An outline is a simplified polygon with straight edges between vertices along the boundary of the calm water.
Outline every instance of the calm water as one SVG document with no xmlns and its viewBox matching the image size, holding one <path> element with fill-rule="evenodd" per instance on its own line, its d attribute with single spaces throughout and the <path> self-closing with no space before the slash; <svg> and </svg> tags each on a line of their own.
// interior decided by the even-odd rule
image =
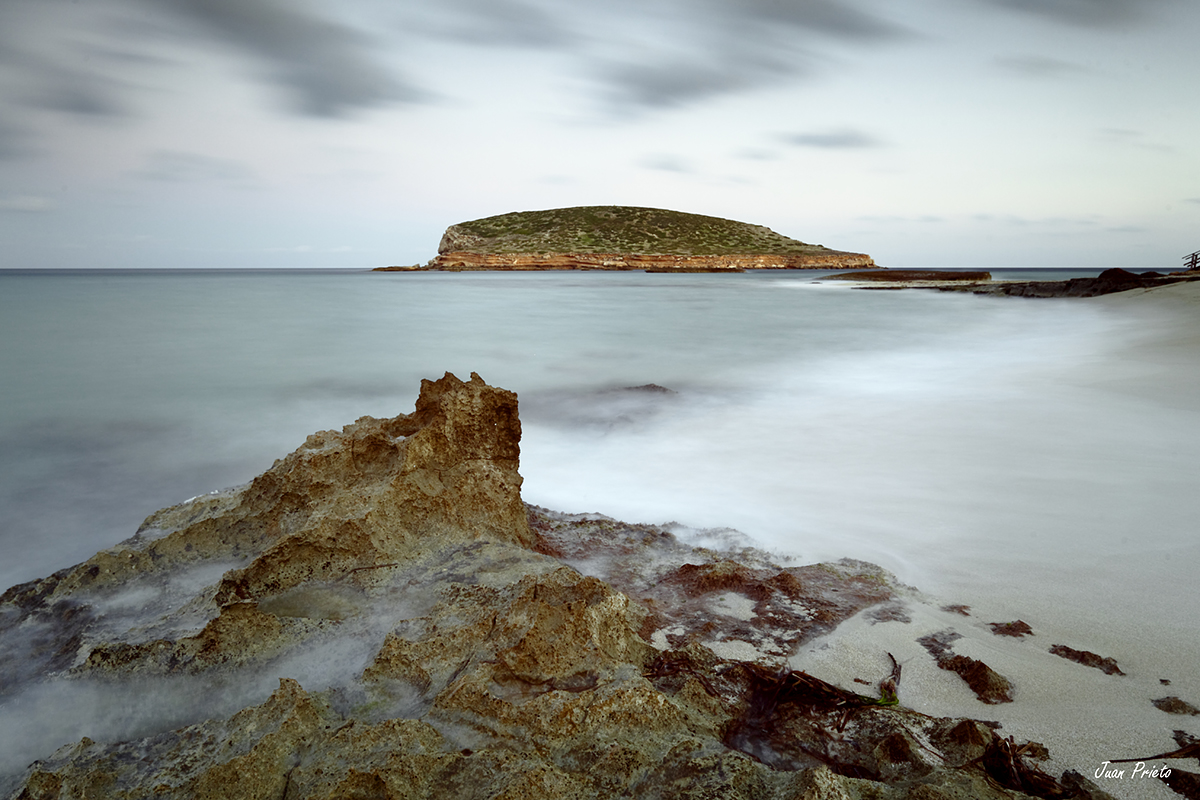
<svg viewBox="0 0 1200 800">
<path fill-rule="evenodd" d="M 1048 571 L 1060 559 L 1126 557 L 1131 537 L 1175 543 L 1197 511 L 1191 480 L 1196 409 L 1107 391 L 1093 385 L 1135 323 L 1090 304 L 854 290 L 815 281 L 812 272 L 669 275 L 635 273 L 395 274 L 339 271 L 81 272 L 0 273 L 0 548 L 0 583 L 7 585 L 48 574 L 127 537 L 156 508 L 252 478 L 319 428 L 339 427 L 362 415 L 389 416 L 411 410 L 421 378 L 478 371 L 489 382 L 519 392 L 525 429 L 522 469 L 526 500 L 568 511 L 598 511 L 634 521 L 737 528 L 765 544 L 809 558 L 854 556 L 877 561 L 924 587 L 971 584 L 980 559 L 1005 557 Z M 673 389 L 671 395 L 611 391 L 650 383 Z M 1149 515 L 1160 522 L 1152 535 L 1137 523 Z M 1086 527 L 1086 553 L 1076 552 Z M 1045 277 L 1087 273 L 1037 272 Z"/>
<path fill-rule="evenodd" d="M 1033 618 L 1040 629 L 1082 631 L 1075 639 L 1152 675 L 1176 674 L 1155 659 L 1165 641 L 1173 643 L 1172 665 L 1195 663 L 1197 538 L 1200 399 L 1137 343 L 1166 333 L 1167 320 L 1093 302 L 976 297 L 916 291 L 861 291 L 819 282 L 814 272 L 667 275 L 634 273 L 394 274 L 348 271 L 0 272 L 0 585 L 40 578 L 130 536 L 152 510 L 249 479 L 320 429 L 339 427 L 361 416 L 411 412 L 421 378 L 473 372 L 520 395 L 525 500 L 569 512 L 596 511 L 630 521 L 738 529 L 763 546 L 812 560 L 851 556 L 879 563 L 934 596 L 991 609 L 994 619 Z M 993 271 L 999 277 L 1063 278 L 1096 271 Z M 674 393 L 622 391 L 652 382 Z M 38 753 L 9 753 L 13 770 Z M 45 733 L 47 743 L 88 733 Z M 46 716 L 15 709 L 14 720 Z"/>
</svg>

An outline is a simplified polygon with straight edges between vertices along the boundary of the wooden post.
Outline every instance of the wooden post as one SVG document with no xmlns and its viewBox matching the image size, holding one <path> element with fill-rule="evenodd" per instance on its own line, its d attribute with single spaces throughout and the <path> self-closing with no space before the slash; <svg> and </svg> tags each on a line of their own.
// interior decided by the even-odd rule
<svg viewBox="0 0 1200 800">
<path fill-rule="evenodd" d="M 1200 251 L 1196 251 L 1182 258 L 1187 262 L 1186 267 L 1190 270 L 1200 269 Z"/>
</svg>

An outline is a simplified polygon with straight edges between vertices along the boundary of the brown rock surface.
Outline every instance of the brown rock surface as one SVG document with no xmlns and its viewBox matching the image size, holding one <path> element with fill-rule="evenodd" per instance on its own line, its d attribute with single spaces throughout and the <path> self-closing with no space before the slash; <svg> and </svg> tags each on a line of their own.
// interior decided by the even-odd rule
<svg viewBox="0 0 1200 800">
<path fill-rule="evenodd" d="M 939 668 L 958 674 L 976 695 L 981 702 L 989 704 L 1007 703 L 1013 701 L 1012 686 L 1009 680 L 993 670 L 983 662 L 964 655 L 953 653 L 952 644 L 962 636 L 951 630 L 945 630 L 921 638 L 917 641 L 933 656 Z"/>
<path fill-rule="evenodd" d="M 1115 660 L 1109 657 L 1103 657 L 1093 652 L 1074 649 L 1064 645 L 1056 644 L 1049 648 L 1050 653 L 1083 665 L 1099 669 L 1107 674 L 1124 675 Z"/>
<path fill-rule="evenodd" d="M 871 268 L 876 266 L 872 258 L 866 254 L 832 251 L 822 253 L 697 255 L 619 253 L 485 253 L 456 250 L 441 253 L 429 262 L 427 269 L 450 271 L 497 270 L 529 271 L 534 270 L 644 270 L 668 272 L 709 271 L 734 271 L 752 269 L 830 269 Z"/>
<path fill-rule="evenodd" d="M 757 550 L 733 546 L 719 551 L 689 547 L 663 528 L 528 507 L 520 501 L 517 400 L 510 392 L 449 376 L 424 384 L 414 413 L 386 420 L 363 418 L 339 432 L 321 432 L 245 487 L 204 496 L 152 515 L 135 537 L 76 567 L 7 591 L 0 600 L 0 679 L 9 709 L 28 708 L 29 757 L 0 777 L 0 792 L 15 798 L 532 798 L 683 797 L 830 798 L 1019 798 L 1034 785 L 1043 796 L 1105 797 L 1086 782 L 1068 787 L 1036 768 L 1040 751 L 1000 739 L 988 725 L 933 718 L 781 668 L 795 645 L 894 595 L 894 581 L 879 568 L 860 562 L 781 567 Z M 59 732 L 35 733 L 36 721 L 63 717 Z"/>
</svg>

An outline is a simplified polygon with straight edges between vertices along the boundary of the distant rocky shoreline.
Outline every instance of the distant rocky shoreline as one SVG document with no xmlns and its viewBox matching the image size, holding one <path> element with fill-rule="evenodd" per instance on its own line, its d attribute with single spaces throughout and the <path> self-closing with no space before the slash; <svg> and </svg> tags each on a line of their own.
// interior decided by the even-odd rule
<svg viewBox="0 0 1200 800">
<path fill-rule="evenodd" d="M 1172 284 L 1200 280 L 1200 270 L 1177 271 L 1165 274 L 1154 271 L 1135 273 L 1119 268 L 1104 269 L 1097 277 L 1078 278 L 1056 281 L 995 281 L 989 272 L 885 269 L 862 273 L 846 273 L 827 277 L 826 280 L 861 282 L 865 285 L 859 288 L 878 290 L 895 290 L 907 288 L 919 288 L 950 292 L 963 292 L 980 295 L 1044 298 L 1069 297 L 1092 297 L 1138 289 L 1145 289 Z"/>
<path fill-rule="evenodd" d="M 59 696 L 70 714 L 74 692 L 127 695 L 143 717 L 177 685 L 208 687 L 184 724 L 103 729 L 53 752 L 34 752 L 27 770 L 6 780 L 12 798 L 448 798 L 872 798 L 890 800 L 1110 797 L 1078 771 L 1052 776 L 1041 768 L 1046 748 L 1005 737 L 994 722 L 930 717 L 905 707 L 901 667 L 865 679 L 860 694 L 782 666 L 790 651 L 865 609 L 889 619 L 902 587 L 879 567 L 855 561 L 786 567 L 734 540 L 722 551 L 687 546 L 662 527 L 621 523 L 598 514 L 564 514 L 524 504 L 518 470 L 520 427 L 516 396 L 473 375 L 467 383 L 449 375 L 423 383 L 414 413 L 389 419 L 362 418 L 338 431 L 321 431 L 248 485 L 199 497 L 151 515 L 134 537 L 73 568 L 7 590 L 0 601 L 0 701 Z M 973 685 L 981 662 L 954 655 L 949 634 L 930 644 L 932 656 Z M 1029 628 L 1019 621 L 996 626 L 997 635 L 1020 635 Z M 279 677 L 274 692 L 254 689 L 263 674 Z"/>
</svg>

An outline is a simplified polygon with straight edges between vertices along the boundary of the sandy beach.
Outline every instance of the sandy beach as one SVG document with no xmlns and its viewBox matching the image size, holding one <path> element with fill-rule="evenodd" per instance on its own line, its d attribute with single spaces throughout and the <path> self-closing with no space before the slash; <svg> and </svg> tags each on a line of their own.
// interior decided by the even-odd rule
<svg viewBox="0 0 1200 800">
<path fill-rule="evenodd" d="M 1166 714 L 1150 702 L 1169 695 L 1200 704 L 1200 643 L 1194 628 L 1200 605 L 1193 589 L 1196 547 L 1181 543 L 1175 552 L 1129 552 L 1069 566 L 1071 585 L 1093 586 L 1113 582 L 1145 587 L 1140 609 L 1157 608 L 1158 614 L 1128 613 L 1115 617 L 1109 609 L 1079 609 L 1069 602 L 1070 589 L 1063 589 L 1063 602 L 1056 602 L 1041 573 L 1011 575 L 1006 591 L 985 593 L 965 582 L 943 597 L 913 592 L 905 602 L 909 622 L 879 622 L 859 616 L 823 639 L 804 645 L 789 665 L 842 686 L 853 687 L 856 679 L 875 680 L 889 668 L 888 652 L 904 666 L 900 695 L 902 703 L 928 714 L 972 717 L 1001 722 L 1004 734 L 1047 744 L 1055 769 L 1075 769 L 1095 779 L 1109 793 L 1127 799 L 1179 797 L 1159 781 L 1132 777 L 1133 764 L 1113 765 L 1127 769 L 1122 778 L 1096 777 L 1105 760 L 1144 757 L 1177 749 L 1172 730 L 1200 733 L 1197 717 Z M 1103 374 L 1081 370 L 1078 379 L 1101 391 L 1153 399 L 1165 406 L 1195 412 L 1200 396 L 1200 285 L 1194 282 L 1069 301 L 1093 304 L 1129 322 L 1130 335 L 1107 360 Z M 983 661 L 1015 684 L 1014 703 L 985 706 L 957 676 L 939 669 L 917 638 L 950 629 L 964 637 L 954 643 L 954 651 Z M 1049 653 L 1056 643 L 1114 658 L 1125 675 L 1108 675 Z M 994 634 L 988 624 L 1019 620 L 1029 624 L 1034 634 L 1018 638 Z M 1147 768 L 1166 765 L 1195 771 L 1191 759 L 1146 762 Z M 943 607 L 970 601 L 969 617 Z"/>
</svg>

